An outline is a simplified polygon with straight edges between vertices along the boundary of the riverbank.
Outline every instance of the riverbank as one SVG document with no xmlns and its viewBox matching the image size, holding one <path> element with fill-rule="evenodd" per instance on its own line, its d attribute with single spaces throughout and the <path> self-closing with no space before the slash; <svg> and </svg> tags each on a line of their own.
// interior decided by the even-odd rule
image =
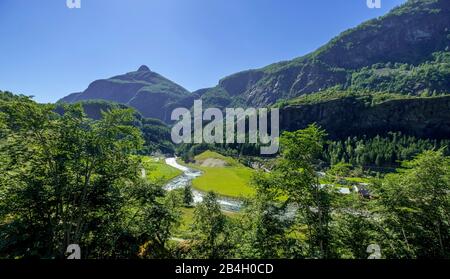
<svg viewBox="0 0 450 279">
<path fill-rule="evenodd" d="M 193 180 L 203 175 L 202 171 L 192 169 L 192 168 L 182 165 L 178 163 L 176 157 L 166 158 L 165 160 L 166 164 L 183 172 L 183 174 L 177 177 L 165 185 L 164 188 L 169 191 L 177 189 L 181 189 L 191 184 Z M 218 195 L 218 202 L 224 211 L 235 212 L 239 212 L 242 206 L 242 202 L 240 200 Z M 193 189 L 194 203 L 199 203 L 203 201 L 203 198 L 206 194 L 206 192 Z"/>
<path fill-rule="evenodd" d="M 157 182 L 165 184 L 179 176 L 183 174 L 183 171 L 176 168 L 172 167 L 165 162 L 165 158 L 161 157 L 142 157 L 142 163 L 143 171 L 142 175 L 152 182 Z"/>
</svg>

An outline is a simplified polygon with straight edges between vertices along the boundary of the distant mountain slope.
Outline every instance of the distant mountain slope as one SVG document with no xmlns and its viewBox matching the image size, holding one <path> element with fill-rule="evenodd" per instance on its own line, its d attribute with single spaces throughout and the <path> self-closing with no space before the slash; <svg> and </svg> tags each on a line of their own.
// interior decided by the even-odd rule
<svg viewBox="0 0 450 279">
<path fill-rule="evenodd" d="M 179 85 L 156 73 L 151 71 L 147 66 L 142 66 L 136 71 L 106 79 L 99 80 L 92 82 L 84 92 L 72 94 L 60 100 L 59 102 L 73 103 L 85 100 L 105 100 L 128 105 L 135 108 L 145 117 L 156 118 L 166 120 L 170 115 L 169 108 L 173 103 L 180 102 L 185 98 L 189 98 L 191 93 Z"/>
<path fill-rule="evenodd" d="M 272 104 L 281 99 L 288 99 L 302 95 L 317 92 L 329 87 L 338 86 L 342 89 L 352 86 L 352 77 L 365 67 L 377 67 L 381 73 L 384 68 L 389 69 L 394 65 L 400 63 L 407 69 L 435 59 L 432 54 L 436 52 L 443 52 L 448 53 L 450 44 L 450 0 L 410 0 L 403 5 L 394 9 L 385 16 L 365 22 L 357 27 L 344 32 L 316 51 L 303 57 L 270 65 L 261 69 L 244 71 L 227 77 L 221 80 L 217 86 L 208 90 L 203 96 L 204 100 L 212 106 L 227 106 L 235 104 L 242 104 L 250 106 L 264 106 Z M 450 86 L 448 82 L 442 85 L 436 86 L 442 80 L 438 80 L 430 88 L 422 86 L 414 86 L 403 93 L 418 94 L 425 90 L 436 90 L 440 93 L 445 92 L 450 92 Z M 446 71 L 438 73 L 441 79 L 450 79 L 450 72 L 447 64 L 436 69 Z M 389 74 L 395 79 L 395 74 L 402 74 L 397 71 Z M 366 89 L 371 89 L 378 86 L 371 84 Z"/>
</svg>

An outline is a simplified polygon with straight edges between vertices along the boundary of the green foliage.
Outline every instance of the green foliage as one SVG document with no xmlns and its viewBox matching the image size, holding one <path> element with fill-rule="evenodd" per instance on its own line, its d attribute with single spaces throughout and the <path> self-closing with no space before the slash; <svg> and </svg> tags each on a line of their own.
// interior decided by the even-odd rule
<svg viewBox="0 0 450 279">
<path fill-rule="evenodd" d="M 230 249 L 229 236 L 229 232 L 227 229 L 227 220 L 225 216 L 221 211 L 220 206 L 217 201 L 217 195 L 213 192 L 209 192 L 204 198 L 203 202 L 196 206 L 194 213 L 194 221 L 192 229 L 193 234 L 192 243 L 192 257 L 199 259 L 220 259 L 225 258 L 229 255 Z"/>
<path fill-rule="evenodd" d="M 81 105 L 85 114 L 90 118 L 96 120 L 100 120 L 102 117 L 104 112 L 108 112 L 117 109 L 128 109 L 133 110 L 134 119 L 132 122 L 133 126 L 140 128 L 144 139 L 144 148 L 139 152 L 144 155 L 149 155 L 153 153 L 174 154 L 174 146 L 171 140 L 171 132 L 169 127 L 163 122 L 161 120 L 149 118 L 143 118 L 139 112 L 126 105 L 104 100 L 87 100 L 76 103 Z M 59 102 L 56 106 L 55 111 L 60 114 L 64 114 L 64 104 Z"/>
<path fill-rule="evenodd" d="M 138 155 L 143 152 L 142 125 L 165 127 L 159 121 L 139 118 L 132 109 L 107 109 L 99 119 L 88 118 L 80 104 L 63 106 L 63 113 L 56 113 L 54 105 L 38 105 L 28 97 L 0 92 L 0 258 L 64 258 L 67 245 L 75 243 L 81 245 L 83 258 L 191 258 L 212 259 L 235 258 L 257 259 L 278 258 L 368 258 L 367 245 L 380 245 L 383 258 L 450 258 L 450 160 L 447 141 L 424 140 L 393 133 L 386 137 L 352 138 L 335 142 L 326 141 L 326 132 L 314 124 L 303 130 L 284 133 L 281 138 L 281 152 L 268 172 L 257 172 L 251 179 L 255 194 L 245 200 L 243 211 L 228 218 L 221 208 L 215 193 L 208 193 L 201 204 L 192 207 L 192 188 L 167 192 L 150 179 L 142 179 L 141 168 L 145 167 L 150 178 L 164 171 L 153 167 L 153 162 Z M 245 169 L 237 159 L 207 150 L 211 145 L 183 146 L 199 168 L 218 170 L 209 179 L 207 186 L 216 185 L 226 189 L 240 170 Z M 333 188 L 319 183 L 318 170 L 323 171 L 323 161 L 332 163 L 327 179 L 339 183 L 342 178 L 353 183 L 372 182 L 366 186 L 372 198 L 365 198 L 356 193 L 338 195 Z M 385 166 L 401 162 L 402 166 L 397 172 L 367 180 L 360 177 L 348 178 L 369 165 Z M 222 145 L 217 148 L 235 155 L 241 153 L 233 146 Z M 186 239 L 173 239 L 174 233 Z M 250 175 L 245 174 L 247 187 Z"/>
<path fill-rule="evenodd" d="M 278 102 L 275 106 L 282 107 L 289 105 L 304 105 L 315 104 L 346 98 L 354 98 L 363 101 L 367 107 L 374 105 L 379 104 L 385 101 L 391 100 L 406 99 L 417 98 L 415 97 L 402 94 L 390 93 L 384 93 L 380 92 L 376 93 L 366 90 L 360 90 L 348 89 L 344 90 L 341 86 L 336 86 L 317 93 L 306 95 L 292 99 L 288 101 L 282 101 Z"/>
<path fill-rule="evenodd" d="M 290 227 L 290 222 L 279 218 L 285 214 L 285 208 L 279 203 L 277 194 L 270 190 L 270 177 L 265 174 L 254 175 L 254 183 L 258 193 L 252 198 L 247 200 L 247 203 L 241 218 L 234 228 L 233 238 L 234 248 L 234 253 L 237 258 L 252 259 L 272 259 L 298 257 L 299 253 L 296 253 L 290 250 L 295 247 L 296 239 L 288 235 Z"/>
<path fill-rule="evenodd" d="M 171 140 L 171 132 L 169 127 L 160 120 L 155 119 L 144 118 L 142 121 L 141 130 L 145 141 L 143 153 L 147 154 L 156 153 L 160 152 L 164 154 L 173 154 L 175 148 L 173 143 Z"/>
<path fill-rule="evenodd" d="M 348 89 L 355 90 L 368 90 L 374 92 L 396 92 L 406 94 L 419 95 L 425 93 L 429 96 L 439 94 L 449 93 L 450 85 L 450 52 L 439 52 L 432 55 L 435 59 L 416 66 L 405 64 L 395 63 L 394 65 L 390 64 L 376 64 L 369 67 L 365 67 L 353 73 L 351 79 Z"/>
<path fill-rule="evenodd" d="M 137 187 L 132 190 L 134 201 L 130 210 L 132 212 L 132 218 L 127 218 L 128 225 L 133 229 L 134 235 L 138 236 L 140 240 L 143 239 L 144 243 L 140 246 L 139 257 L 147 259 L 161 259 L 172 258 L 175 252 L 169 242 L 172 236 L 172 232 L 179 227 L 182 214 L 181 208 L 183 204 L 182 197 L 178 191 L 173 191 L 166 194 L 164 190 L 159 186 L 152 186 L 145 182 L 141 187 Z"/>
<path fill-rule="evenodd" d="M 331 245 L 331 233 L 329 229 L 329 225 L 331 220 L 331 204 L 333 196 L 328 187 L 321 187 L 314 167 L 314 163 L 322 151 L 325 137 L 325 132 L 314 125 L 305 129 L 294 132 L 286 132 L 282 135 L 281 142 L 282 149 L 281 156 L 272 172 L 266 177 L 267 181 L 259 179 L 255 183 L 260 187 L 266 188 L 266 191 L 276 195 L 276 200 L 282 200 L 287 197 L 286 203 L 294 203 L 297 207 L 295 212 L 296 220 L 295 227 L 305 232 L 306 244 L 300 255 L 296 255 L 296 257 L 327 258 L 331 256 L 330 251 Z"/>
<path fill-rule="evenodd" d="M 332 242 L 332 252 L 334 258 L 353 259 L 367 259 L 369 255 L 367 252 L 367 247 L 372 244 L 380 245 L 382 250 L 382 259 L 383 257 L 385 246 L 381 244 L 384 237 L 384 228 L 377 221 L 377 210 L 369 201 L 361 199 L 358 195 L 340 196 L 335 203 L 334 207 L 339 209 L 334 212 L 333 220 L 331 224 L 331 229 L 333 233 Z"/>
<path fill-rule="evenodd" d="M 192 190 L 192 187 L 189 183 L 183 190 L 183 202 L 186 207 L 190 207 L 194 201 L 194 198 Z"/>
<path fill-rule="evenodd" d="M 331 168 L 327 173 L 327 175 L 329 179 L 329 181 L 339 183 L 340 180 L 350 175 L 350 172 L 352 168 L 352 165 L 350 164 L 340 162 L 334 165 L 333 164 Z"/>
<path fill-rule="evenodd" d="M 380 197 L 379 202 L 382 208 L 382 221 L 385 225 L 385 229 L 389 236 L 385 241 L 389 244 L 387 251 L 389 257 L 420 258 L 450 258 L 450 201 L 449 197 L 450 189 L 450 158 L 444 157 L 442 151 L 426 151 L 410 161 L 404 163 L 404 168 L 399 173 L 388 175 L 381 184 L 379 190 Z"/>
<path fill-rule="evenodd" d="M 102 117 L 102 112 L 106 112 L 115 109 L 130 109 L 132 108 L 122 104 L 107 101 L 103 100 L 87 100 L 78 103 L 81 105 L 86 116 L 95 120 L 100 120 Z M 58 102 L 56 105 L 55 111 L 60 114 L 64 114 L 64 105 Z M 136 112 L 135 115 L 137 120 L 141 118 L 140 114 Z"/>
<path fill-rule="evenodd" d="M 387 167 L 397 167 L 401 161 L 409 160 L 420 153 L 427 150 L 437 150 L 443 148 L 445 154 L 450 155 L 449 148 L 450 144 L 450 140 L 439 140 L 419 139 L 411 136 L 407 136 L 400 133 L 390 133 L 385 137 L 377 136 L 373 138 L 361 137 L 350 137 L 345 140 L 330 142 L 326 145 L 323 154 L 323 159 L 333 165 L 343 162 L 348 163 L 352 165 L 372 168 Z"/>
<path fill-rule="evenodd" d="M 205 93 L 202 97 L 202 101 L 204 102 L 204 107 L 213 107 L 223 109 L 229 106 L 232 101 L 232 98 L 226 90 L 220 87 L 214 87 L 216 88 L 212 88 Z"/>
<path fill-rule="evenodd" d="M 171 229 L 176 223 L 177 216 L 174 203 L 166 202 L 165 194 L 159 186 L 148 184 L 140 179 L 140 159 L 135 155 L 142 147 L 143 142 L 140 130 L 134 126 L 135 116 L 133 110 L 122 109 L 105 112 L 100 120 L 86 118 L 81 105 L 64 106 L 64 114 L 55 114 L 53 105 L 39 105 L 26 97 L 0 94 L 0 198 L 0 257 L 11 258 L 64 258 L 67 246 L 74 243 L 80 245 L 83 258 L 137 258 L 140 245 L 148 243 L 158 259 L 169 255 L 166 244 Z"/>
<path fill-rule="evenodd" d="M 254 180 L 259 193 L 254 202 L 249 205 L 241 225 L 242 230 L 237 233 L 243 237 L 236 247 L 236 253 L 242 257 L 259 256 L 263 257 L 352 258 L 368 258 L 367 247 L 372 244 L 379 245 L 382 250 L 381 257 L 386 258 L 449 258 L 450 169 L 450 158 L 443 155 L 443 151 L 425 151 L 411 161 L 406 161 L 402 170 L 383 179 L 378 179 L 376 184 L 369 187 L 377 199 L 372 200 L 364 199 L 356 194 L 338 196 L 329 191 L 327 187 L 320 187 L 314 168 L 314 163 L 322 149 L 324 133 L 313 125 L 306 130 L 283 134 L 282 142 L 282 155 L 271 173 L 257 175 Z M 294 204 L 299 207 L 295 212 L 295 223 L 282 222 L 283 218 L 279 219 L 270 217 L 284 215 L 278 210 L 280 204 Z M 351 164 L 337 163 L 328 173 L 336 178 L 349 175 Z M 401 142 L 407 139 L 397 134 L 392 134 L 395 143 Z M 268 216 L 262 212 L 274 214 Z"/>
</svg>

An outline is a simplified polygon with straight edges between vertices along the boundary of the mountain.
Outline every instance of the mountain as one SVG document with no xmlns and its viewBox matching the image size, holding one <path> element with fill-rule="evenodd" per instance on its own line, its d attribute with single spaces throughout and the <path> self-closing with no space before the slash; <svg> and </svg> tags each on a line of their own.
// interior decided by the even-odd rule
<svg viewBox="0 0 450 279">
<path fill-rule="evenodd" d="M 60 103 L 73 103 L 88 100 L 104 100 L 127 105 L 135 108 L 145 117 L 166 120 L 170 117 L 171 107 L 175 103 L 183 103 L 183 100 L 193 98 L 191 93 L 179 85 L 156 73 L 151 71 L 147 66 L 142 66 L 136 71 L 106 79 L 99 80 L 92 82 L 86 90 L 80 93 L 74 93 L 58 101 Z"/>
<path fill-rule="evenodd" d="M 440 93 L 450 92 L 450 69 L 448 61 L 443 64 L 438 61 L 432 69 L 428 69 L 428 64 L 436 61 L 436 56 L 448 55 L 450 43 L 450 0 L 409 0 L 408 2 L 394 9 L 385 16 L 371 20 L 344 32 L 316 51 L 300 58 L 270 65 L 264 68 L 237 73 L 222 79 L 217 86 L 206 91 L 202 98 L 211 106 L 232 106 L 236 104 L 259 107 L 273 104 L 281 99 L 289 99 L 302 95 L 318 92 L 331 87 L 337 87 L 341 89 L 354 88 L 361 90 L 389 91 L 398 87 L 406 94 L 416 95 L 428 91 Z M 424 67 L 427 71 L 417 78 L 427 79 L 426 84 L 415 79 L 405 81 L 418 67 L 421 71 Z M 437 77 L 437 81 L 427 76 L 428 72 Z M 403 86 L 403 81 L 407 82 L 407 87 Z"/>
<path fill-rule="evenodd" d="M 191 108 L 195 99 L 202 98 L 205 107 L 261 107 L 270 106 L 276 103 L 319 92 L 326 92 L 330 90 L 343 90 L 378 93 L 383 92 L 392 92 L 416 96 L 450 94 L 450 0 L 410 0 L 386 15 L 366 22 L 341 34 L 317 50 L 307 55 L 292 60 L 273 64 L 260 69 L 243 71 L 221 79 L 216 87 L 197 90 L 192 93 L 143 66 L 138 71 L 104 80 L 95 81 L 83 93 L 75 93 L 63 98 L 60 102 L 74 102 L 91 99 L 101 99 L 129 105 L 137 109 L 145 117 L 157 118 L 170 123 L 170 112 L 177 107 Z"/>
</svg>

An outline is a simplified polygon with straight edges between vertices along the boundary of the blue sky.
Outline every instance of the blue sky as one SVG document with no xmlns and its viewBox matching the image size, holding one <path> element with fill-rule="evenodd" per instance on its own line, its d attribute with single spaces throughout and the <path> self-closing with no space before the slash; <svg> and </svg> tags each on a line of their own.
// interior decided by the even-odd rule
<svg viewBox="0 0 450 279">
<path fill-rule="evenodd" d="M 406 0 L 382 0 L 382 9 L 367 9 L 366 0 L 82 0 L 82 9 L 67 9 L 65 0 L 0 0 L 0 89 L 34 96 L 38 102 L 53 102 L 70 93 L 82 91 L 94 80 L 133 71 L 143 64 L 192 91 L 198 89 L 216 85 L 219 79 L 236 72 L 298 57 L 316 49 L 341 32 L 366 20 L 382 15 Z"/>
</svg>

